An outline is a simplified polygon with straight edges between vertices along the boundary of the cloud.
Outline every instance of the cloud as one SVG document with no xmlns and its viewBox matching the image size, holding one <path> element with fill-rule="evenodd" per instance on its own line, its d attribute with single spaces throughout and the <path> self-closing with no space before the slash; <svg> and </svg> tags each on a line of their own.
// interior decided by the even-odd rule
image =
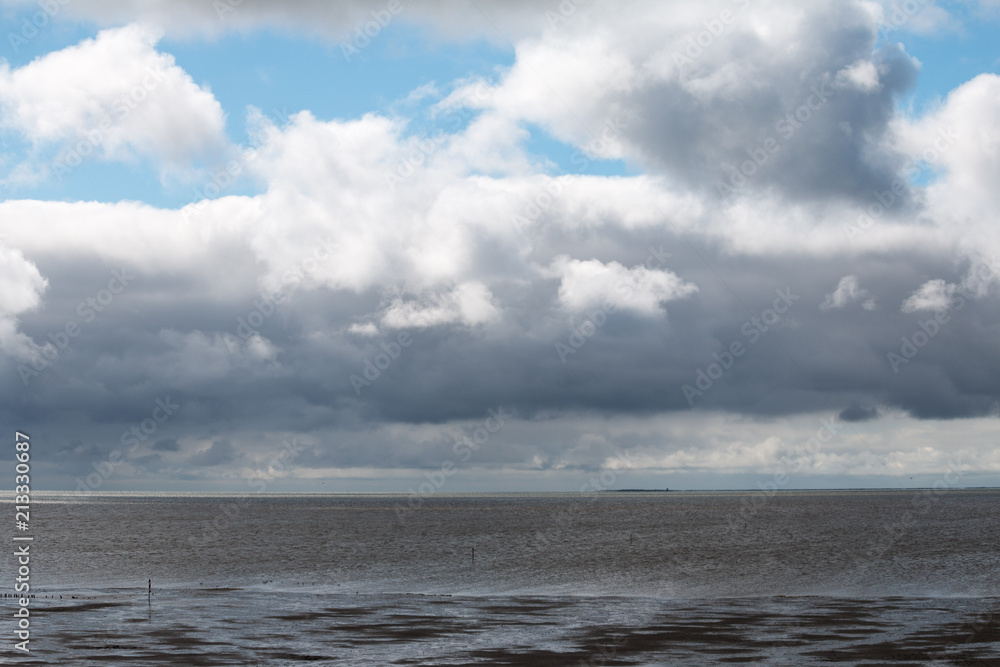
<svg viewBox="0 0 1000 667">
<path fill-rule="evenodd" d="M 560 256 L 552 267 L 553 272 L 561 277 L 558 295 L 560 304 L 568 310 L 577 312 L 611 303 L 617 307 L 647 316 L 663 315 L 663 303 L 694 295 L 699 290 L 695 284 L 687 283 L 669 271 L 648 269 L 641 266 L 630 269 L 616 262 L 605 264 L 597 260 L 575 260 Z"/>
<path fill-rule="evenodd" d="M 348 330 L 351 333 L 362 336 L 374 336 L 378 335 L 379 331 L 378 327 L 373 322 L 367 322 L 365 323 L 357 323 L 351 324 Z"/>
<path fill-rule="evenodd" d="M 0 350 L 9 355 L 20 358 L 39 352 L 38 348 L 22 333 L 17 330 L 18 316 L 39 307 L 42 293 L 47 289 L 48 282 L 40 273 L 34 264 L 26 260 L 21 252 L 0 244 Z"/>
<path fill-rule="evenodd" d="M 827 295 L 820 308 L 824 310 L 843 308 L 853 302 L 864 299 L 862 306 L 865 310 L 875 310 L 876 302 L 869 291 L 860 287 L 857 277 L 852 275 L 842 277 L 834 292 Z"/>
<path fill-rule="evenodd" d="M 231 442 L 227 439 L 213 441 L 208 448 L 189 457 L 187 462 L 188 466 L 195 468 L 218 466 L 231 463 L 237 459 L 237 454 Z"/>
<path fill-rule="evenodd" d="M 900 118 L 895 130 L 896 142 L 901 151 L 910 156 L 907 172 L 937 176 L 927 190 L 928 207 L 937 219 L 960 228 L 975 228 L 975 241 L 969 245 L 977 245 L 986 239 L 994 249 L 1000 237 L 996 231 L 986 229 L 975 223 L 976 218 L 992 207 L 1000 206 L 1000 194 L 987 184 L 995 183 L 1000 176 L 1000 95 L 1000 77 L 995 74 L 981 74 L 950 92 L 940 107 L 917 119 Z"/>
<path fill-rule="evenodd" d="M 105 0 L 74 0 L 64 5 L 63 13 L 73 18 L 106 26 L 139 21 L 157 26 L 175 36 L 215 36 L 228 32 L 244 32 L 278 27 L 336 40 L 350 39 L 354 30 L 370 21 L 405 20 L 431 26 L 435 31 L 456 39 L 468 38 L 470 31 L 477 37 L 496 31 L 477 9 L 459 0 L 441 0 L 431 3 L 390 2 L 386 0 L 355 0 L 348 2 L 329 3 L 318 0 L 219 0 L 211 2 L 196 0 L 172 0 L 168 3 L 127 0 L 112 3 Z M 545 25 L 544 10 L 525 0 L 503 2 L 480 2 L 490 14 L 490 20 L 512 34 L 521 33 L 526 25 Z M 37 6 L 28 0 L 2 0 L 2 5 L 13 6 Z"/>
<path fill-rule="evenodd" d="M 901 307 L 902 312 L 909 313 L 925 310 L 946 311 L 950 304 L 956 288 L 954 284 L 949 284 L 939 278 L 925 283 L 904 301 Z"/>
<path fill-rule="evenodd" d="M 93 154 L 109 160 L 150 159 L 166 168 L 184 168 L 197 159 L 220 154 L 226 145 L 224 131 L 225 117 L 221 107 L 210 91 L 195 84 L 189 75 L 176 65 L 173 56 L 155 50 L 160 34 L 152 28 L 136 24 L 102 31 L 96 37 L 43 56 L 15 70 L 6 63 L 0 64 L 0 111 L 5 129 L 17 132 L 37 146 L 55 146 L 58 150 L 52 163 L 37 167 L 60 175 Z"/>
<path fill-rule="evenodd" d="M 692 188 L 749 197 L 777 189 L 792 200 L 869 197 L 872 188 L 887 189 L 898 173 L 900 157 L 883 149 L 896 113 L 894 99 L 914 83 L 918 66 L 897 45 L 878 45 L 878 30 L 869 7 L 862 3 L 815 2 L 808 12 L 792 13 L 780 2 L 739 9 L 729 2 L 696 5 L 664 4 L 638 11 L 619 10 L 607 4 L 593 5 L 575 19 L 518 44 L 517 60 L 490 96 L 490 110 L 499 115 L 539 124 L 562 139 L 601 157 L 622 157 Z M 707 31 L 706 23 L 719 20 L 722 11 L 730 18 L 718 38 Z M 774 43 L 796 44 L 795 49 L 774 49 Z M 703 47 L 694 40 L 702 31 L 708 36 Z"/>
<path fill-rule="evenodd" d="M 180 446 L 176 438 L 160 438 L 153 444 L 152 449 L 156 451 L 171 452 L 175 452 L 180 451 Z"/>
<path fill-rule="evenodd" d="M 721 204 L 650 175 L 621 177 L 479 174 L 466 156 L 465 130 L 447 136 L 429 159 L 391 192 L 385 179 L 413 149 L 398 122 L 373 114 L 354 120 L 321 121 L 305 112 L 267 133 L 252 165 L 267 186 L 259 196 L 227 196 L 181 212 L 126 202 L 115 204 L 6 201 L 0 207 L 8 240 L 49 277 L 51 306 L 30 319 L 30 335 L 40 342 L 74 315 L 75 306 L 107 284 L 109 266 L 126 265 L 140 277 L 59 361 L 60 371 L 112 394 L 140 384 L 150 392 L 181 388 L 210 397 L 203 420 L 222 413 L 256 423 L 276 408 L 272 392 L 282 392 L 280 413 L 309 413 L 313 429 L 337 419 L 436 421 L 468 418 L 488 404 L 511 404 L 523 410 L 688 410 L 680 388 L 742 333 L 748 318 L 772 306 L 775 289 L 789 288 L 802 298 L 777 327 L 783 348 L 758 346 L 705 397 L 711 408 L 750 414 L 795 414 L 863 398 L 924 416 L 983 414 L 991 403 L 969 382 L 934 382 L 938 375 L 969 367 L 961 355 L 976 346 L 944 344 L 949 335 L 977 343 L 989 338 L 973 317 L 951 327 L 907 371 L 932 373 L 927 394 L 914 395 L 911 380 L 893 377 L 885 357 L 913 327 L 900 313 L 880 315 L 878 324 L 808 315 L 820 305 L 872 298 L 842 272 L 847 258 L 866 283 L 880 285 L 880 298 L 902 303 L 928 272 L 960 283 L 951 248 L 932 221 L 919 229 L 876 228 L 852 244 L 838 227 L 858 210 L 839 201 L 819 206 L 772 197 Z M 582 382 L 565 384 L 553 345 L 569 336 L 576 315 L 608 298 L 622 307 L 574 359 Z M 394 327 L 429 330 L 375 383 L 358 397 L 348 382 Z M 236 330 L 252 311 L 257 333 L 243 340 Z M 665 331 L 659 317 L 669 302 L 672 326 Z M 527 226 L 517 226 L 531 205 L 539 207 Z M 984 293 L 981 304 L 964 312 L 991 307 L 993 297 Z M 823 340 L 851 347 L 824 350 Z M 669 255 L 669 270 L 651 251 Z"/>
<path fill-rule="evenodd" d="M 311 447 L 296 460 L 303 477 L 432 468 L 454 454 L 452 447 L 500 405 L 518 414 L 473 462 L 483 470 L 546 472 L 597 469 L 622 446 L 647 470 L 753 472 L 772 467 L 827 416 L 880 429 L 874 455 L 852 434 L 809 464 L 817 474 L 883 474 L 887 460 L 906 470 L 930 470 L 948 457 L 936 440 L 958 432 L 985 444 L 1000 387 L 993 323 L 999 299 L 991 280 L 972 281 L 974 258 L 1000 250 L 994 219 L 1000 155 L 997 76 L 984 74 L 960 86 L 928 114 L 912 116 L 896 102 L 918 74 L 914 60 L 879 36 L 878 14 L 869 3 L 822 2 L 806 7 L 764 2 L 738 15 L 695 58 L 686 52 L 705 25 L 734 4 L 587 4 L 554 25 L 520 5 L 499 26 L 515 22 L 513 63 L 485 82 L 467 79 L 421 87 L 412 97 L 425 105 L 441 94 L 429 124 L 462 110 L 462 123 L 438 135 L 398 109 L 330 120 L 304 110 L 279 128 L 252 112 L 247 124 L 260 140 L 243 154 L 260 193 L 228 195 L 175 210 L 146 204 L 8 200 L 0 203 L 0 324 L 2 415 L 46 425 L 46 440 L 65 444 L 64 472 L 78 474 L 167 395 L 184 405 L 152 446 L 176 471 L 186 455 L 202 477 L 226 478 L 233 464 L 269 459 L 284 437 L 302 437 Z M 160 63 L 168 76 L 99 149 L 100 157 L 187 166 L 203 146 L 221 146 L 225 115 L 209 91 L 194 84 L 157 45 L 157 31 L 128 25 L 2 74 L 4 126 L 46 149 L 79 141 L 125 91 L 130 77 Z M 210 3 L 153 4 L 81 1 L 72 7 L 107 21 L 152 16 L 167 31 L 220 31 L 271 24 L 300 29 L 308 15 L 327 36 L 348 29 L 379 4 L 244 3 L 220 22 Z M 938 309 L 959 288 L 968 301 L 898 373 L 888 360 L 915 331 L 913 312 Z M 72 320 L 82 329 L 45 372 L 25 387 L 14 369 Z M 447 17 L 444 3 L 405 10 L 445 31 L 476 20 L 480 33 L 493 30 L 478 12 Z M 101 297 L 114 270 L 135 274 L 127 289 L 85 322 L 78 305 Z M 405 332 L 414 340 L 359 391 L 350 381 Z M 575 339 L 582 320 L 608 302 L 616 304 L 564 364 L 555 347 Z M 540 137 L 569 143 L 570 167 L 558 169 L 536 154 Z M 681 389 L 710 372 L 712 381 L 693 410 Z M 599 176 L 593 164 L 599 158 L 624 160 L 626 176 Z M 856 237 L 844 233 L 877 203 L 883 211 Z M 718 378 L 713 370 L 736 344 L 743 350 Z M 972 456 L 985 469 L 997 466 L 986 449 Z M 918 430 L 919 449 L 893 427 Z M 778 314 L 776 292 L 795 295 Z M 190 125 L 197 140 L 176 135 Z M 742 183 L 729 178 L 748 164 Z M 488 16 L 500 5 L 480 3 Z"/>
<path fill-rule="evenodd" d="M 875 407 L 867 407 L 854 403 L 839 413 L 838 418 L 846 422 L 863 422 L 873 420 L 879 418 L 879 410 Z"/>
<path fill-rule="evenodd" d="M 488 289 L 482 283 L 465 283 L 446 293 L 433 296 L 426 302 L 395 300 L 386 308 L 381 320 L 383 326 L 389 328 L 421 328 L 451 324 L 461 324 L 471 326 L 486 324 L 499 318 L 499 312 Z"/>
<path fill-rule="evenodd" d="M 837 82 L 842 84 L 847 83 L 855 87 L 862 92 L 874 92 L 879 88 L 880 84 L 878 69 L 872 61 L 864 60 L 860 60 L 849 67 L 838 72 L 836 78 Z"/>
</svg>

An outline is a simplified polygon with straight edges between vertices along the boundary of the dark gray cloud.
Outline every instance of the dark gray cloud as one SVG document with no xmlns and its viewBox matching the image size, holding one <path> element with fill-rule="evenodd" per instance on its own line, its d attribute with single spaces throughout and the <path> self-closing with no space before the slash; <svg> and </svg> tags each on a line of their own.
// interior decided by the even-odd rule
<svg viewBox="0 0 1000 667">
<path fill-rule="evenodd" d="M 176 452 L 180 450 L 180 446 L 176 438 L 160 438 L 152 445 L 152 449 L 156 451 L 171 452 Z"/>
<path fill-rule="evenodd" d="M 898 172 L 904 160 L 882 150 L 898 99 L 915 83 L 918 68 L 897 44 L 876 45 L 878 34 L 865 9 L 850 3 L 819 3 L 809 14 L 800 34 L 811 36 L 786 53 L 755 35 L 737 31 L 719 38 L 707 53 L 684 67 L 682 77 L 631 93 L 626 102 L 632 120 L 622 133 L 650 163 L 692 188 L 731 197 L 774 188 L 793 200 L 838 197 L 869 200 L 874 191 L 887 191 L 894 181 L 907 182 Z M 875 89 L 864 89 L 844 75 L 856 64 L 870 61 L 879 76 Z M 735 66 L 734 80 L 721 85 L 712 80 Z M 706 95 L 699 79 L 718 87 Z"/>
<path fill-rule="evenodd" d="M 227 464 L 232 462 L 237 458 L 237 454 L 231 442 L 227 439 L 219 440 L 213 442 L 208 449 L 192 456 L 188 460 L 188 465 L 195 468 L 217 466 Z"/>
<path fill-rule="evenodd" d="M 255 296 L 252 290 L 221 309 L 197 289 L 174 289 L 168 312 L 137 318 L 136 311 L 152 314 L 163 286 L 146 282 L 114 303 L 47 368 L 24 387 L 8 359 L 3 377 L 5 395 L 17 397 L 0 408 L 3 418 L 45 434 L 69 470 L 87 471 L 119 443 L 122 435 L 151 417 L 159 398 L 181 405 L 142 446 L 165 455 L 177 453 L 183 439 L 210 439 L 212 444 L 183 463 L 188 468 L 218 467 L 234 462 L 241 454 L 229 439 L 211 437 L 213 432 L 281 431 L 320 434 L 336 428 L 357 429 L 356 437 L 323 442 L 299 459 L 298 465 L 422 467 L 443 459 L 453 443 L 446 439 L 399 447 L 391 441 L 370 442 L 367 429 L 386 423 L 420 424 L 483 419 L 487 409 L 501 407 L 529 421 L 550 412 L 647 415 L 720 410 L 768 419 L 832 410 L 850 423 L 877 418 L 876 405 L 931 419 L 985 416 L 995 410 L 1000 384 L 994 329 L 1000 305 L 994 296 L 968 302 L 911 358 L 894 370 L 888 354 L 899 353 L 934 313 L 903 313 L 898 306 L 932 275 L 959 283 L 969 266 L 955 265 L 949 253 L 887 253 L 874 257 L 733 257 L 701 242 L 696 253 L 680 237 L 646 232 L 621 235 L 598 259 L 637 266 L 646 259 L 650 245 L 673 253 L 668 269 L 701 287 L 696 297 L 666 304 L 666 317 L 651 319 L 624 311 L 613 313 L 563 362 L 556 348 L 592 319 L 590 315 L 552 315 L 557 283 L 539 284 L 529 293 L 501 304 L 526 329 L 488 335 L 450 326 L 408 330 L 413 342 L 358 394 L 351 384 L 397 335 L 367 337 L 342 332 L 358 315 L 377 306 L 377 295 L 344 298 L 325 289 L 299 293 L 259 330 L 280 351 L 270 360 L 254 360 L 241 347 L 224 342 Z M 22 329 L 38 341 L 61 326 L 88 285 L 102 283 L 105 267 L 82 267 L 51 277 L 46 307 L 23 318 Z M 879 304 L 871 311 L 855 303 L 834 310 L 820 308 L 848 267 Z M 512 462 L 537 455 L 558 456 L 559 445 L 521 447 L 514 443 L 477 461 Z M 784 292 L 793 302 L 775 323 L 771 311 Z M 168 323 L 177 336 L 165 339 L 158 327 Z M 731 359 L 725 355 L 737 342 L 743 353 Z M 686 395 L 685 384 L 700 393 Z"/>
<path fill-rule="evenodd" d="M 878 418 L 879 414 L 877 407 L 867 407 L 854 403 L 849 406 L 839 413 L 839 418 L 848 422 L 861 422 L 873 420 Z"/>
</svg>

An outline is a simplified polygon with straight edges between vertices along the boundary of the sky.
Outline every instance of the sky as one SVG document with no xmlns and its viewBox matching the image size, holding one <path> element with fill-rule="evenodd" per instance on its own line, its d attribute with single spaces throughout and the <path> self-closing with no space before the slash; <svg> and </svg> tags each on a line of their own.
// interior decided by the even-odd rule
<svg viewBox="0 0 1000 667">
<path fill-rule="evenodd" d="M 601 490 L 614 488 L 757 489 L 995 486 L 1000 480 L 1000 226 L 1000 3 L 990 0 L 659 1 L 353 0 L 0 1 L 0 424 L 31 435 L 36 488 L 79 491 L 302 492 L 402 492 L 418 500 L 438 493 Z M 13 446 L 0 472 L 13 474 Z"/>
</svg>

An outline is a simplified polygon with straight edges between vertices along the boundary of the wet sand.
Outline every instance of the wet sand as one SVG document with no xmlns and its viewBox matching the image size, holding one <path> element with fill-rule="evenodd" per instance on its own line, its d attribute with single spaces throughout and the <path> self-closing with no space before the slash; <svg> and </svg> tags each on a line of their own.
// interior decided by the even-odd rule
<svg viewBox="0 0 1000 667">
<path fill-rule="evenodd" d="M 877 598 L 781 597 L 681 600 L 603 597 L 545 596 L 354 595 L 207 587 L 159 590 L 148 603 L 145 592 L 121 590 L 36 598 L 32 605 L 32 654 L 19 659 L 17 664 L 132 665 L 543 665 L 555 667 L 584 665 L 731 664 L 815 665 L 1000 665 L 1000 598 Z"/>
</svg>

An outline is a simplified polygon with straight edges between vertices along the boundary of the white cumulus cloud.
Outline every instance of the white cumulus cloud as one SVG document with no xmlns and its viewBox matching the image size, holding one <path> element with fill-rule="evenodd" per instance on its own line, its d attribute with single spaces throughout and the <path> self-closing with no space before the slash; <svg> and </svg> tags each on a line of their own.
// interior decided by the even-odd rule
<svg viewBox="0 0 1000 667">
<path fill-rule="evenodd" d="M 0 106 L 4 128 L 20 133 L 36 145 L 58 145 L 61 149 L 50 168 L 56 172 L 74 167 L 89 156 L 98 155 L 106 159 L 126 160 L 138 157 L 150 158 L 165 166 L 180 167 L 225 148 L 225 113 L 210 91 L 196 84 L 171 55 L 155 50 L 160 34 L 152 28 L 136 24 L 100 32 L 96 37 L 39 58 L 17 69 L 0 62 Z"/>
<path fill-rule="evenodd" d="M 572 311 L 580 311 L 610 302 L 622 309 L 630 310 L 648 316 L 663 314 L 663 304 L 695 294 L 699 290 L 696 285 L 686 282 L 670 271 L 649 269 L 642 266 L 628 268 L 617 262 L 603 263 L 597 260 L 579 260 L 561 257 L 554 263 L 552 270 L 561 277 L 558 296 L 561 306 Z"/>
<path fill-rule="evenodd" d="M 820 307 L 824 310 L 841 308 L 859 300 L 863 300 L 862 307 L 866 310 L 874 310 L 876 306 L 875 299 L 867 289 L 861 288 L 857 276 L 848 275 L 841 278 L 835 291 L 827 295 Z"/>
</svg>

